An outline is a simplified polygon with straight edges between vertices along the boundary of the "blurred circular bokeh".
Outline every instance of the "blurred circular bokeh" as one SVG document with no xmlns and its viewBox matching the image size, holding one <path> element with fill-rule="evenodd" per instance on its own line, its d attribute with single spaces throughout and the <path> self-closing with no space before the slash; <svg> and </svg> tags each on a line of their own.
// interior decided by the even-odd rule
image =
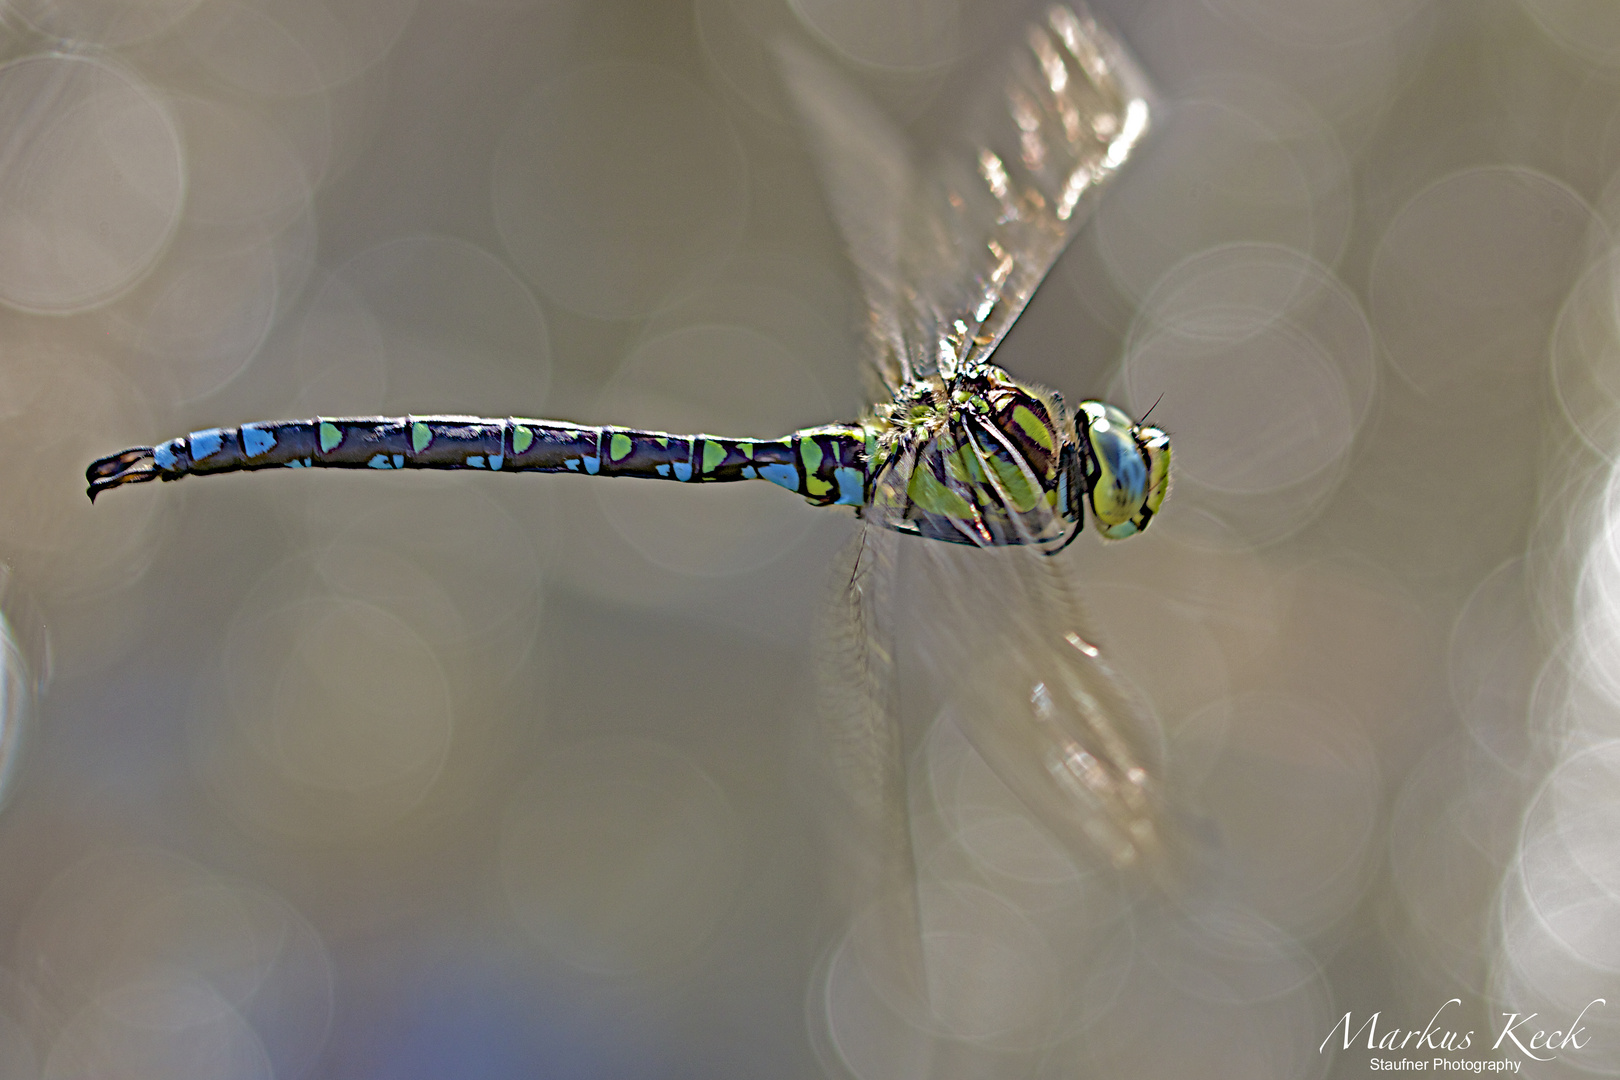
<svg viewBox="0 0 1620 1080">
<path fill-rule="evenodd" d="M 780 65 L 783 41 L 814 52 L 896 123 L 861 205 L 943 156 L 972 164 L 969 117 L 997 114 L 1001 58 L 1047 7 L 980 0 L 454 0 L 0 0 L 0 883 L 0 1076 L 6 1080 L 602 1077 L 1227 1077 L 1320 1080 L 1363 1075 L 1369 1053 L 1336 1037 L 1336 1022 L 1476 1032 L 1457 1064 L 1519 1061 L 1528 1076 L 1620 1074 L 1620 364 L 1620 18 L 1605 1 L 1097 0 L 1161 92 L 1154 130 L 1007 338 L 999 359 L 1075 402 L 1101 396 L 1170 433 L 1172 490 L 1150 533 L 1125 545 L 1085 536 L 1043 566 L 1075 582 L 1082 636 L 1142 699 L 1177 862 L 1154 885 L 1088 859 L 1041 825 L 974 747 L 979 704 L 936 671 L 974 627 L 878 620 L 831 671 L 818 669 L 851 579 L 835 557 L 861 523 L 765 484 L 677 486 L 559 476 L 282 470 L 83 495 L 90 460 L 218 425 L 319 415 L 476 414 L 763 438 L 859 415 L 867 312 L 858 279 L 839 232 Z M 892 660 L 900 737 L 888 746 L 821 713 Z M 1551 1062 L 1491 1046 L 1506 1014 L 1584 1028 Z M 851 815 L 827 769 L 828 751 L 869 778 L 903 760 L 907 790 Z M 896 606 L 972 616 L 900 575 Z"/>
<path fill-rule="evenodd" d="M 151 269 L 179 223 L 188 173 L 175 120 L 162 95 L 139 76 L 110 61 L 84 56 L 42 54 L 18 58 L 0 67 L 0 115 L 9 134 L 0 223 L 0 302 L 22 310 L 57 314 L 88 310 L 114 297 Z"/>
<path fill-rule="evenodd" d="M 565 308 L 599 318 L 631 318 L 659 310 L 714 273 L 734 251 L 748 214 L 747 162 L 723 112 L 710 96 L 680 73 L 665 68 L 619 62 L 581 65 L 541 87 L 518 111 L 494 161 L 493 200 L 498 225 L 510 254 L 549 299 Z"/>
</svg>

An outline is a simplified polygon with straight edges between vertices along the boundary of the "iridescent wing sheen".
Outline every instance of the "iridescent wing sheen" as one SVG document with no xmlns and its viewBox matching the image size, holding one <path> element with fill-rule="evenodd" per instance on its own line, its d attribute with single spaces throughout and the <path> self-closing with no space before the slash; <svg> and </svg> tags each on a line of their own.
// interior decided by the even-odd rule
<svg viewBox="0 0 1620 1080">
<path fill-rule="evenodd" d="M 980 547 L 911 538 L 869 519 L 847 550 L 823 635 L 824 723 L 819 747 L 833 766 L 833 784 L 827 789 L 837 898 L 852 919 L 839 953 L 887 1005 L 927 1031 L 938 974 L 929 956 L 941 944 L 929 936 L 931 892 L 920 879 L 909 810 L 907 745 L 899 722 L 896 665 L 915 666 L 944 706 L 936 722 L 957 724 L 977 752 L 1082 871 L 1078 884 L 1100 911 L 1117 902 L 1119 883 L 1154 884 L 1171 896 L 1183 895 L 1186 860 L 1182 832 L 1170 828 L 1162 790 L 1164 735 L 1153 712 L 1105 660 L 1076 600 L 1066 555 L 1048 556 L 1029 546 Z M 1111 865 L 1123 874 L 1098 873 Z"/>
<path fill-rule="evenodd" d="M 1107 863 L 1169 886 L 1175 860 L 1167 849 L 1180 841 L 1164 832 L 1168 818 L 1159 781 L 1163 774 L 1163 734 L 1148 703 L 1110 666 L 1078 600 L 1067 556 L 1047 556 L 1029 547 L 973 548 L 947 544 L 910 544 L 905 557 L 914 561 L 904 602 L 914 609 L 904 615 L 907 632 L 936 685 L 941 687 L 969 741 L 1000 778 L 1081 867 Z"/>
<path fill-rule="evenodd" d="M 974 136 L 970 151 L 943 158 L 929 179 L 922 202 L 933 207 L 932 228 L 914 231 L 902 270 L 917 286 L 919 318 L 933 323 L 938 340 L 935 356 L 918 358 L 918 372 L 928 374 L 988 357 L 1006 334 L 1056 260 L 1093 211 L 1100 194 L 1149 130 L 1152 110 L 1148 84 L 1119 42 L 1085 10 L 1053 5 L 1042 22 L 1031 25 L 998 74 L 994 91 L 980 96 L 984 112 L 966 127 Z"/>
<path fill-rule="evenodd" d="M 1148 84 L 1123 48 L 1086 10 L 1053 5 L 1003 60 L 963 130 L 965 137 L 945 149 L 928 171 L 918 169 L 901 131 L 822 63 L 799 51 L 784 52 L 786 77 L 813 136 L 831 209 L 851 250 L 869 306 L 868 357 L 877 381 L 891 393 L 906 381 L 951 371 L 993 353 L 1059 255 L 1090 215 L 1098 196 L 1148 130 L 1152 111 Z"/>
</svg>

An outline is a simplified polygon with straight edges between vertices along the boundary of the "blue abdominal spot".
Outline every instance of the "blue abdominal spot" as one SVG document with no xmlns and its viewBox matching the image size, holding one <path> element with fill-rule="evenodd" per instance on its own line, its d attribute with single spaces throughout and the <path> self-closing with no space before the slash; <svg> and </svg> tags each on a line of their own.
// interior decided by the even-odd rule
<svg viewBox="0 0 1620 1080">
<path fill-rule="evenodd" d="M 223 444 L 223 433 L 218 429 L 211 429 L 202 431 L 194 432 L 190 435 L 191 456 L 194 462 L 202 460 L 218 452 Z"/>
<path fill-rule="evenodd" d="M 797 492 L 799 487 L 799 472 L 794 466 L 779 463 L 763 465 L 758 468 L 758 476 L 790 490 Z"/>
<path fill-rule="evenodd" d="M 252 426 L 244 426 L 241 430 L 243 447 L 247 455 L 251 457 L 259 456 L 271 450 L 276 445 L 276 439 L 273 433 L 267 430 Z"/>
</svg>

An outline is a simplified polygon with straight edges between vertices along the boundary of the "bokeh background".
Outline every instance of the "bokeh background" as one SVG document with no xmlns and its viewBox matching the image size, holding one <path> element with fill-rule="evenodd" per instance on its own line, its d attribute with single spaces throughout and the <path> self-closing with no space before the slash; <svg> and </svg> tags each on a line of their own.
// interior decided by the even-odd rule
<svg viewBox="0 0 1620 1080">
<path fill-rule="evenodd" d="M 1620 8 L 1603 0 L 1155 0 L 1103 3 L 1173 108 L 999 354 L 1016 374 L 1153 413 L 1176 438 L 1175 492 L 1152 534 L 1121 547 L 1082 538 L 1065 555 L 1120 666 L 1150 699 L 1168 736 L 1168 780 L 1217 827 L 1222 900 L 1198 918 L 1145 934 L 1127 893 L 1102 908 L 947 722 L 915 718 L 912 809 L 949 985 L 921 1030 L 851 975 L 823 868 L 841 839 L 818 830 L 813 637 L 833 558 L 855 523 L 763 485 L 693 489 L 548 477 L 268 474 L 130 489 L 87 503 L 82 470 L 93 457 L 209 426 L 293 415 L 462 411 L 767 436 L 856 414 L 859 300 L 772 58 L 785 36 L 832 56 L 929 151 L 951 145 L 959 100 L 1032 12 L 1022 4 L 938 0 L 11 0 L 0 9 L 0 535 L 5 631 L 0 757 L 0 1077 L 144 1080 L 485 1077 L 1350 1077 L 1368 1072 L 1368 1052 L 1318 1049 L 1339 1020 L 1476 1032 L 1466 1057 L 1515 1058 L 1542 1077 L 1620 1074 L 1620 252 Z M 1506 1012 L 1563 1028 L 1591 999 L 1584 1044 L 1543 1063 L 1489 1049 Z"/>
</svg>

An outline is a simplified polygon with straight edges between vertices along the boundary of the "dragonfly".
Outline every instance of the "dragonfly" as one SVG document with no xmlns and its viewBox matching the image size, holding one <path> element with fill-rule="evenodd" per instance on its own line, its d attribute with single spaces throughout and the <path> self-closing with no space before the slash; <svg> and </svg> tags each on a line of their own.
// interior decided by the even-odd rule
<svg viewBox="0 0 1620 1080">
<path fill-rule="evenodd" d="M 1084 619 L 1072 576 L 1053 556 L 1077 538 L 1088 514 L 1103 538 L 1117 541 L 1143 532 L 1161 511 L 1170 483 L 1171 444 L 1166 432 L 1100 400 L 1069 406 L 1058 393 L 1017 379 L 991 360 L 1030 298 L 1152 127 L 1153 99 L 1148 84 L 1120 42 L 1084 9 L 1056 5 L 1026 27 L 983 97 L 983 136 L 924 168 L 881 112 L 809 51 L 783 47 L 781 64 L 817 155 L 832 214 L 849 247 L 866 301 L 864 370 L 874 404 L 855 422 L 802 429 L 773 440 L 685 434 L 537 419 L 434 415 L 325 417 L 212 428 L 104 457 L 87 468 L 90 498 L 126 485 L 274 468 L 425 469 L 642 478 L 689 484 L 768 480 L 819 506 L 852 508 L 861 522 L 842 565 L 823 643 L 830 759 L 860 829 L 874 837 L 865 866 L 850 873 L 867 891 L 904 890 L 912 855 L 905 823 L 905 750 L 898 717 L 895 635 L 901 608 L 922 608 L 915 642 L 980 755 L 1074 857 L 1124 867 L 1162 864 L 1168 831 L 1149 710 L 1108 663 Z M 918 559 L 927 586 L 908 590 L 902 582 L 901 557 Z"/>
</svg>

